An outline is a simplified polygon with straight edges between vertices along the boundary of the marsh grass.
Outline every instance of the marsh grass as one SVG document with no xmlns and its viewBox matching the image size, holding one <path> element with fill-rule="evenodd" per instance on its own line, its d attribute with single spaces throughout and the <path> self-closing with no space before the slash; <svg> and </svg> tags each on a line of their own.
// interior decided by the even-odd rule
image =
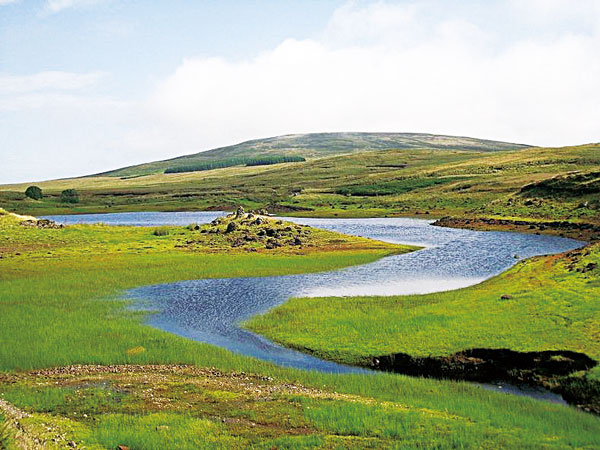
<svg viewBox="0 0 600 450">
<path fill-rule="evenodd" d="M 194 448 L 200 439 L 213 447 L 302 448 L 318 445 L 328 448 L 389 448 L 425 446 L 444 448 L 492 447 L 497 448 L 581 447 L 594 448 L 600 446 L 600 425 L 597 418 L 566 407 L 489 392 L 467 384 L 418 379 L 394 375 L 339 375 L 287 369 L 144 326 L 145 314 L 127 310 L 122 291 L 140 285 L 201 278 L 281 275 L 325 270 L 372 261 L 396 249 L 388 248 L 337 251 L 326 249 L 306 254 L 270 253 L 205 253 L 173 250 L 174 240 L 189 231 L 183 227 L 173 228 L 174 233 L 158 240 L 145 229 L 84 226 L 53 230 L 13 228 L 2 228 L 5 256 L 0 262 L 0 371 L 17 372 L 20 382 L 0 385 L 0 394 L 35 415 L 27 421 L 40 425 L 54 422 L 58 428 L 71 430 L 74 437 L 85 442 L 87 448 L 104 448 L 121 444 L 137 448 Z M 147 381 L 137 398 L 131 386 L 115 389 L 101 385 L 70 386 L 41 384 L 35 378 L 19 371 L 77 364 L 121 364 L 185 363 L 201 367 L 214 367 L 233 377 L 231 384 L 200 392 L 190 400 L 189 380 L 174 380 L 168 383 Z M 286 389 L 291 384 L 316 389 L 316 394 L 275 395 L 253 394 L 240 397 L 240 389 L 252 387 L 247 374 L 257 374 Z M 153 398 L 144 394 L 149 387 L 155 390 Z M 168 402 L 155 403 L 152 399 L 168 398 Z M 410 437 L 398 435 L 410 429 Z M 233 419 L 228 423 L 220 421 L 221 417 Z M 334 398 L 326 400 L 321 391 Z"/>
<path fill-rule="evenodd" d="M 167 236 L 170 232 L 170 228 L 167 226 L 165 226 L 155 227 L 152 233 L 155 236 Z"/>
<path fill-rule="evenodd" d="M 102 417 L 92 436 L 106 448 L 115 448 L 122 443 L 131 448 L 147 450 L 182 449 L 223 449 L 240 448 L 244 445 L 242 439 L 229 435 L 225 428 L 213 421 L 191 417 L 185 414 L 174 415 L 176 414 L 155 413 L 141 416 L 116 414 Z"/>
<path fill-rule="evenodd" d="M 0 450 L 8 450 L 10 444 L 12 440 L 12 435 L 9 422 L 0 414 Z"/>
<path fill-rule="evenodd" d="M 293 299 L 261 316 L 254 317 L 247 323 L 247 327 L 285 345 L 310 352 L 324 358 L 352 364 L 366 364 L 373 357 L 395 353 L 406 353 L 412 356 L 444 356 L 472 348 L 506 348 L 519 351 L 566 350 L 581 352 L 600 361 L 600 343 L 597 338 L 600 313 L 600 304 L 596 301 L 600 296 L 600 245 L 596 244 L 567 254 L 534 258 L 519 263 L 505 273 L 472 287 L 427 295 Z M 597 365 L 588 375 L 596 378 L 600 378 L 600 370 Z"/>
</svg>

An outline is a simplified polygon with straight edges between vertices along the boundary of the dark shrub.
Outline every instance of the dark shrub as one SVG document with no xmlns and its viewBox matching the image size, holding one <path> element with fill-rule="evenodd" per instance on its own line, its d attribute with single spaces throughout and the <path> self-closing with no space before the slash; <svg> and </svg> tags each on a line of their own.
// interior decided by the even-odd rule
<svg viewBox="0 0 600 450">
<path fill-rule="evenodd" d="M 66 189 L 61 192 L 61 202 L 66 203 L 78 203 L 79 201 L 79 196 L 78 192 L 74 189 Z"/>
<path fill-rule="evenodd" d="M 154 229 L 152 233 L 155 236 L 165 236 L 169 234 L 170 233 L 170 229 L 166 226 L 162 226 Z"/>
<path fill-rule="evenodd" d="M 36 200 L 41 200 L 43 196 L 41 188 L 37 186 L 30 186 L 25 190 L 25 195 L 30 198 Z"/>
</svg>

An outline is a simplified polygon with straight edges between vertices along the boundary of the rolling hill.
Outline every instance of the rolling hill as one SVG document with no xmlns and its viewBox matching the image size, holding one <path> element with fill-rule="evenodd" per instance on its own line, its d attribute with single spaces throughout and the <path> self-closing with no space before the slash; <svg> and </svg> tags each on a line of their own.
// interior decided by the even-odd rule
<svg viewBox="0 0 600 450">
<path fill-rule="evenodd" d="M 467 151 L 490 152 L 528 148 L 527 145 L 472 138 L 416 133 L 370 133 L 349 132 L 345 133 L 326 133 L 294 134 L 247 141 L 242 143 L 166 160 L 152 162 L 118 169 L 94 175 L 123 177 L 144 175 L 163 172 L 169 168 L 183 167 L 202 163 L 228 160 L 234 158 L 252 158 L 268 156 L 299 156 L 307 158 L 323 157 L 372 150 L 403 149 L 462 150 Z"/>
</svg>

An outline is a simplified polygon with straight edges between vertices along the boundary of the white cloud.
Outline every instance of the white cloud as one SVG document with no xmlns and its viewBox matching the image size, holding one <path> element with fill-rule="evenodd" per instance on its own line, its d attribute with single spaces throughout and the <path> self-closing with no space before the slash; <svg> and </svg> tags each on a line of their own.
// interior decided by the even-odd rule
<svg viewBox="0 0 600 450">
<path fill-rule="evenodd" d="M 246 61 L 229 61 L 218 58 L 187 59 L 159 86 L 149 102 L 154 121 L 151 133 L 164 139 L 149 139 L 146 143 L 170 142 L 181 151 L 191 151 L 250 138 L 293 132 L 346 130 L 351 131 L 416 131 L 465 135 L 544 145 L 565 145 L 600 140 L 597 108 L 600 103 L 600 22 L 588 21 L 599 25 L 580 34 L 573 28 L 563 28 L 539 39 L 523 33 L 509 40 L 499 33 L 511 31 L 509 22 L 506 30 L 492 31 L 488 21 L 497 17 L 480 18 L 458 17 L 443 6 L 443 2 L 429 1 L 404 5 L 379 3 L 362 6 L 351 3 L 337 10 L 323 34 L 317 38 L 304 40 L 287 40 L 275 48 Z M 554 10 L 546 11 L 541 1 L 537 7 L 553 26 L 560 19 L 565 3 L 556 1 Z M 505 4 L 506 20 L 524 11 L 510 2 Z M 141 143 L 146 130 L 142 129 L 130 136 L 131 142 Z M 526 13 L 537 21 L 536 6 L 532 3 Z"/>
<path fill-rule="evenodd" d="M 22 0 L 0 0 L 0 6 L 8 5 L 11 4 L 18 3 Z"/>
<path fill-rule="evenodd" d="M 79 7 L 88 6 L 98 3 L 103 0 L 47 0 L 45 5 L 45 9 L 49 12 L 54 13 L 67 9 L 75 7 Z"/>
</svg>

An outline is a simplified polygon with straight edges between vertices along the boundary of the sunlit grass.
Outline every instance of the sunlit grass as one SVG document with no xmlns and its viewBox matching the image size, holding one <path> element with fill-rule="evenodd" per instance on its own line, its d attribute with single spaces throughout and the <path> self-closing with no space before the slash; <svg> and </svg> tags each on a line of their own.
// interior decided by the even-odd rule
<svg viewBox="0 0 600 450">
<path fill-rule="evenodd" d="M 519 351 L 570 350 L 582 352 L 600 361 L 600 343 L 597 338 L 600 313 L 600 304 L 595 300 L 600 297 L 599 269 L 580 271 L 586 267 L 597 267 L 600 262 L 600 245 L 584 248 L 582 256 L 540 257 L 522 262 L 506 272 L 479 285 L 458 290 L 431 294 L 388 297 L 358 297 L 293 299 L 261 316 L 252 318 L 246 325 L 251 329 L 288 346 L 306 350 L 326 358 L 351 363 L 363 363 L 375 356 L 397 353 L 407 353 L 414 356 L 441 356 L 472 348 L 508 348 Z"/>
<path fill-rule="evenodd" d="M 217 377 L 219 386 L 191 386 L 203 377 L 142 379 L 137 385 L 126 380 L 83 377 L 77 381 L 68 375 L 51 381 L 40 375 L 18 373 L 16 382 L 3 383 L 11 374 L 0 374 L 0 396 L 33 414 L 22 423 L 44 433 L 49 423 L 68 434 L 70 439 L 84 442 L 86 448 L 114 448 L 118 443 L 141 449 L 166 448 L 308 448 L 316 446 L 327 448 L 392 448 L 416 446 L 447 448 L 489 447 L 526 448 L 578 446 L 592 448 L 600 446 L 600 424 L 597 418 L 566 407 L 498 394 L 462 383 L 426 380 L 386 374 L 340 375 L 286 369 L 213 346 L 191 341 L 144 325 L 144 315 L 127 310 L 123 291 L 140 285 L 200 278 L 280 275 L 325 270 L 372 261 L 399 249 L 387 247 L 340 251 L 321 249 L 304 254 L 280 253 L 212 253 L 177 251 L 172 246 L 177 234 L 190 232 L 181 226 L 167 236 L 153 236 L 150 229 L 97 227 L 89 226 L 58 230 L 14 229 L 1 235 L 10 250 L 0 262 L 0 371 L 9 372 L 77 364 L 127 364 L 174 363 L 217 368 L 226 375 Z M 271 394 L 259 384 L 268 382 L 289 393 Z M 259 379 L 248 379 L 248 374 L 259 374 Z M 310 392 L 288 386 L 305 386 Z"/>
</svg>

